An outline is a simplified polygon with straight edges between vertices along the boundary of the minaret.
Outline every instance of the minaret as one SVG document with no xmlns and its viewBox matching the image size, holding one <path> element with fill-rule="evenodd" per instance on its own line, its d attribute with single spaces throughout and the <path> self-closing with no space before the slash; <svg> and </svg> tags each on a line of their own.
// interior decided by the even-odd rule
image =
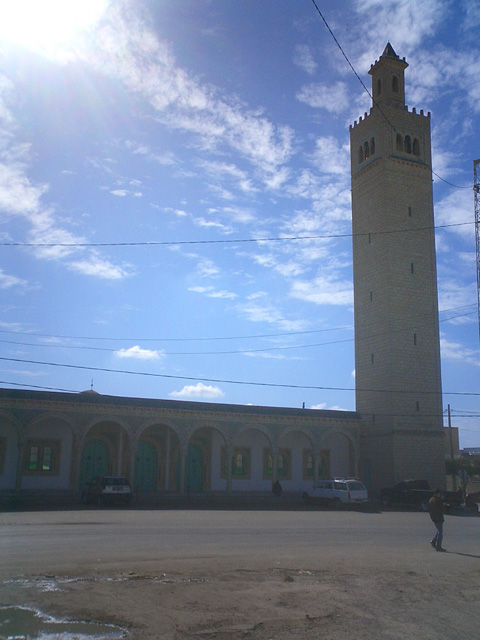
<svg viewBox="0 0 480 640">
<path fill-rule="evenodd" d="M 354 290 L 356 383 L 356 408 L 363 416 L 362 449 L 363 476 L 373 490 L 407 478 L 425 478 L 442 488 L 445 483 L 445 460 L 443 426 L 434 225 L 431 162 L 430 113 L 409 111 L 405 103 L 404 72 L 408 65 L 404 59 L 399 59 L 389 42 L 381 56 L 371 67 L 373 107 L 350 128 Z"/>
</svg>

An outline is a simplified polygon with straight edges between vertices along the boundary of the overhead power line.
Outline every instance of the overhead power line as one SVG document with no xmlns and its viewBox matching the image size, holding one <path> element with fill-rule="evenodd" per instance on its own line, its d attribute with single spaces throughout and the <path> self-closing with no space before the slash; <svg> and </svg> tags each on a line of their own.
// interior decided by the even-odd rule
<svg viewBox="0 0 480 640">
<path fill-rule="evenodd" d="M 333 387 L 317 385 L 300 385 L 281 383 L 272 383 L 200 377 L 165 374 L 118 369 L 61 363 L 15 358 L 0 357 L 0 360 L 10 362 L 17 362 L 27 364 L 33 364 L 71 369 L 123 374 L 157 378 L 194 381 L 199 382 L 204 382 L 263 387 L 280 388 L 311 389 L 317 390 L 340 391 L 355 391 L 355 388 L 347 387 Z M 436 391 L 425 391 L 419 392 L 415 390 L 410 391 L 406 390 L 376 389 L 357 389 L 357 391 L 377 393 L 419 394 L 424 395 L 437 395 Z M 480 396 L 480 392 L 443 392 L 443 395 L 468 396 Z"/>
<path fill-rule="evenodd" d="M 81 393 L 81 391 L 57 387 L 43 386 L 44 385 L 23 384 L 7 381 L 0 380 L 0 384 L 22 387 L 22 390 L 34 389 L 38 389 L 57 392 L 61 392 L 77 394 Z M 458 410 L 452 409 L 451 414 L 455 419 L 478 417 L 480 416 L 480 412 L 475 411 L 471 412 L 463 412 Z M 376 417 L 390 417 L 402 418 L 409 417 L 413 418 L 419 416 L 416 414 L 381 414 L 375 413 Z M 437 414 L 423 414 L 422 417 L 437 417 Z M 471 431 L 477 431 L 463 427 L 462 430 Z M 99 394 L 100 398 L 103 394 Z M 353 409 L 352 412 L 356 412 Z"/>
<path fill-rule="evenodd" d="M 288 337 L 347 330 L 353 330 L 353 325 L 306 331 L 239 336 L 188 338 L 130 338 L 71 336 L 2 330 L 0 330 L 0 334 L 5 333 L 53 339 L 98 341 L 143 342 L 167 342 L 220 341 L 261 339 L 269 339 L 277 337 Z M 162 355 L 211 355 L 244 354 L 280 350 L 287 350 L 323 346 L 348 342 L 352 342 L 355 338 L 348 338 L 328 342 L 258 348 L 248 348 L 237 350 L 222 351 L 180 352 L 169 352 L 162 350 Z M 63 344 L 43 342 L 39 343 L 0 339 L 0 343 L 27 346 L 50 348 L 61 348 L 77 350 L 103 351 L 113 353 L 119 353 L 120 348 L 95 347 L 91 346 Z M 392 333 L 398 333 L 429 325 L 432 321 L 417 323 L 423 315 L 411 317 L 412 325 L 406 328 L 402 328 Z M 438 322 L 445 322 L 475 314 L 476 310 L 442 319 Z M 447 309 L 441 312 L 447 312 L 470 307 L 475 305 L 464 305 L 464 306 Z M 382 334 L 376 333 L 364 337 L 367 339 Z M 387 333 L 392 334 L 391 329 Z"/>
<path fill-rule="evenodd" d="M 361 237 L 378 236 L 402 233 L 408 233 L 472 225 L 473 221 L 431 226 L 368 232 L 362 233 L 327 234 L 296 236 L 288 236 L 257 238 L 218 239 L 200 240 L 173 240 L 167 241 L 155 240 L 149 241 L 91 242 L 0 242 L 0 246 L 9 247 L 24 247 L 53 248 L 57 247 L 74 248 L 107 247 L 168 246 L 192 245 L 227 244 L 283 242 L 328 239 L 335 239 Z"/>
<path fill-rule="evenodd" d="M 311 0 L 314 6 L 336 44 L 352 71 L 364 89 L 371 99 L 373 104 L 380 112 L 393 131 L 397 131 L 395 127 L 375 100 L 352 64 L 345 52 L 319 8 L 315 0 Z M 461 186 L 451 183 L 435 172 L 434 172 L 432 167 L 425 162 L 421 161 L 424 166 L 428 168 L 433 175 L 448 185 L 458 189 L 470 189 L 471 185 L 465 186 Z"/>
</svg>

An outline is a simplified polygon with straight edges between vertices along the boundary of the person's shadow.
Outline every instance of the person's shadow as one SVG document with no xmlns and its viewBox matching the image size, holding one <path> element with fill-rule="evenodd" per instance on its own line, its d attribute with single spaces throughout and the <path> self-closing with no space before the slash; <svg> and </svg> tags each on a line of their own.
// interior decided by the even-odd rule
<svg viewBox="0 0 480 640">
<path fill-rule="evenodd" d="M 480 559 L 480 555 L 476 555 L 472 554 L 457 552 L 449 552 L 449 553 L 457 555 L 471 558 Z"/>
</svg>

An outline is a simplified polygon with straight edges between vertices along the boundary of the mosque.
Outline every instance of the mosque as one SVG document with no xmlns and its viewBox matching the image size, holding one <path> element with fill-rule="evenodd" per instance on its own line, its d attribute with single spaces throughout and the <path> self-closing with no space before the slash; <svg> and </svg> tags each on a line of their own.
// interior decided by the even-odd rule
<svg viewBox="0 0 480 640">
<path fill-rule="evenodd" d="M 404 76 L 408 64 L 388 44 L 380 57 L 371 67 L 373 105 L 350 129 L 355 331 L 356 403 L 355 412 L 235 405 L 105 396 L 91 390 L 80 394 L 0 388 L 0 495 L 15 492 L 78 493 L 85 482 L 97 475 L 122 475 L 128 477 L 138 494 L 233 493 L 271 492 L 272 484 L 278 478 L 285 492 L 296 493 L 304 486 L 325 477 L 352 476 L 361 478 L 372 492 L 406 478 L 427 478 L 432 486 L 445 486 L 445 465 L 431 162 L 430 114 L 406 107 Z"/>
</svg>

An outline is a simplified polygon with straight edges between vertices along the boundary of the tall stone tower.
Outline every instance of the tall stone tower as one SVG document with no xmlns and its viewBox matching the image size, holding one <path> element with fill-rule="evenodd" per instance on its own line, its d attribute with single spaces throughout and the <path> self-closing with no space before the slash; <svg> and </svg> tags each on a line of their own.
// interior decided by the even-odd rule
<svg viewBox="0 0 480 640">
<path fill-rule="evenodd" d="M 435 247 L 431 163 L 430 114 L 408 110 L 405 101 L 404 74 L 408 64 L 399 58 L 389 42 L 380 58 L 371 66 L 373 107 L 350 128 L 353 244 L 356 381 L 356 409 L 363 415 L 362 458 L 364 478 L 373 490 L 407 478 L 427 478 L 432 485 L 445 486 L 445 470 Z"/>
</svg>

